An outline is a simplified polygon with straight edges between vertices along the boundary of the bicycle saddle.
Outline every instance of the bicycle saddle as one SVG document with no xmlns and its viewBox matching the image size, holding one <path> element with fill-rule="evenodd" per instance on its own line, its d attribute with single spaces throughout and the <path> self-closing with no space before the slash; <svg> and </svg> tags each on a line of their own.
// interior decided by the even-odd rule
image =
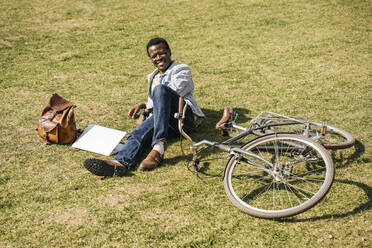
<svg viewBox="0 0 372 248">
<path fill-rule="evenodd" d="M 225 107 L 224 110 L 223 115 L 219 122 L 216 125 L 216 130 L 221 130 L 221 135 L 223 136 L 227 136 L 228 134 L 227 128 L 227 124 L 231 116 L 232 108 L 228 107 Z"/>
</svg>

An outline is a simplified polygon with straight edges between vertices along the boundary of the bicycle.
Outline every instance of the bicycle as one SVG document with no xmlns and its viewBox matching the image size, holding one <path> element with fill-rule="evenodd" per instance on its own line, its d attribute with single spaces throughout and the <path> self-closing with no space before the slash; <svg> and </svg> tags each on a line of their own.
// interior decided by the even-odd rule
<svg viewBox="0 0 372 248">
<path fill-rule="evenodd" d="M 216 129 L 220 129 L 224 136 L 232 129 L 240 129 L 241 133 L 222 142 L 205 140 L 195 143 L 183 130 L 183 118 L 187 105 L 180 98 L 179 112 L 174 115 L 179 121 L 179 130 L 182 136 L 194 144 L 190 148 L 193 154 L 190 164 L 199 172 L 199 165 L 203 160 L 200 152 L 209 147 L 214 147 L 229 154 L 223 173 L 224 186 L 227 196 L 234 205 L 249 215 L 262 218 L 281 218 L 293 216 L 303 212 L 314 206 L 322 200 L 331 188 L 334 178 L 335 170 L 333 160 L 325 147 L 310 137 L 296 134 L 280 133 L 266 133 L 266 131 L 283 124 L 263 123 L 259 125 L 253 124 L 249 129 L 236 124 L 236 116 L 226 107 L 222 118 L 216 125 Z M 239 147 L 230 144 L 251 134 L 261 135 Z M 324 126 L 320 136 L 325 135 Z M 207 148 L 200 148 L 206 144 Z"/>
</svg>

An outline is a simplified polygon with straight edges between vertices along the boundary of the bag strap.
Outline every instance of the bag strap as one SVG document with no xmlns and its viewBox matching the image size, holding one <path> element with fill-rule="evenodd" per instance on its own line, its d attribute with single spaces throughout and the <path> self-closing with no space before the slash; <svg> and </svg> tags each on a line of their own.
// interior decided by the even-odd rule
<svg viewBox="0 0 372 248">
<path fill-rule="evenodd" d="M 45 136 L 45 140 L 50 143 L 55 143 L 51 141 L 50 140 L 48 134 L 51 132 L 49 131 L 45 131 L 44 129 Z M 56 142 L 58 145 L 59 141 L 59 130 L 60 126 L 58 125 L 55 127 L 57 128 L 56 133 Z"/>
</svg>

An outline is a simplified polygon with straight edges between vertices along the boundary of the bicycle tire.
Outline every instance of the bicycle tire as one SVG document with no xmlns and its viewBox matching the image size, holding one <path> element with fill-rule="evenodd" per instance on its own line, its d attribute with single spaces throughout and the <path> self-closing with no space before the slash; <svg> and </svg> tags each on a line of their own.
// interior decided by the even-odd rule
<svg viewBox="0 0 372 248">
<path fill-rule="evenodd" d="M 333 150 L 340 149 L 344 149 L 352 147 L 355 143 L 355 138 L 349 133 L 341 129 L 331 126 L 327 126 L 327 130 L 325 136 L 318 136 L 321 132 L 322 124 L 317 122 L 311 122 L 313 121 L 307 123 L 311 126 L 309 132 L 306 136 L 315 139 L 326 148 Z M 270 126 L 266 128 L 253 130 L 253 133 L 258 136 L 261 136 L 274 133 L 288 133 L 299 134 L 303 135 L 305 125 L 301 119 L 298 123 L 292 123 L 287 125 L 275 126 Z M 266 125 L 263 118 L 263 123 L 258 124 L 264 126 Z M 270 124 L 275 124 L 272 119 Z"/>
<path fill-rule="evenodd" d="M 299 135 L 287 134 L 271 134 L 251 141 L 241 147 L 242 149 L 258 155 L 254 157 L 243 154 L 239 154 L 239 156 L 232 156 L 227 163 L 225 168 L 224 185 L 227 196 L 235 206 L 249 215 L 261 218 L 283 218 L 299 214 L 311 208 L 321 201 L 328 192 L 333 182 L 335 171 L 333 161 L 327 150 L 317 142 Z M 262 166 L 272 173 L 271 174 L 246 162 L 246 158 L 257 164 Z"/>
</svg>

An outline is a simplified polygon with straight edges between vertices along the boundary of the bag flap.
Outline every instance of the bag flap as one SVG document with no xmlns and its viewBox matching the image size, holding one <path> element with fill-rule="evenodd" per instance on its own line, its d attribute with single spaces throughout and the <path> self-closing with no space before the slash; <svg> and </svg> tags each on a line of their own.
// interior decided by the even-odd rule
<svg viewBox="0 0 372 248">
<path fill-rule="evenodd" d="M 68 101 L 57 94 L 53 94 L 49 101 L 49 104 L 51 108 L 57 112 L 61 111 L 69 107 L 73 106 L 73 104 Z"/>
<path fill-rule="evenodd" d="M 70 107 L 75 107 L 75 105 L 74 105 L 57 94 L 55 94 L 57 93 L 53 94 L 49 101 L 49 102 L 44 108 L 41 114 L 41 117 L 43 117 L 46 113 L 50 111 L 53 112 L 60 112 Z"/>
<path fill-rule="evenodd" d="M 54 129 L 58 124 L 58 123 L 51 121 L 47 119 L 40 119 L 39 122 L 40 126 L 43 130 L 43 131 L 47 133 Z"/>
</svg>

